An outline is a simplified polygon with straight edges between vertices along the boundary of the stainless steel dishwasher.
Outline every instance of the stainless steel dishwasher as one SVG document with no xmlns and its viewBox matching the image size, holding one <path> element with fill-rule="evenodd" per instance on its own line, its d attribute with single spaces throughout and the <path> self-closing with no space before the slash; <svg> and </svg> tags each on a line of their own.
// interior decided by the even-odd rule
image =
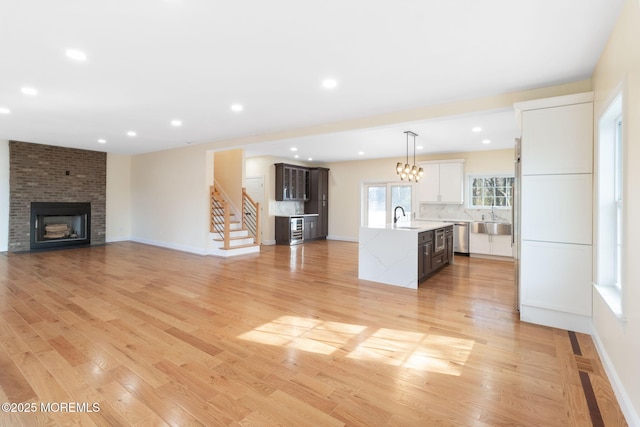
<svg viewBox="0 0 640 427">
<path fill-rule="evenodd" d="M 460 254 L 469 255 L 469 222 L 454 222 L 454 233 L 453 237 L 454 251 L 455 253 Z"/>
</svg>

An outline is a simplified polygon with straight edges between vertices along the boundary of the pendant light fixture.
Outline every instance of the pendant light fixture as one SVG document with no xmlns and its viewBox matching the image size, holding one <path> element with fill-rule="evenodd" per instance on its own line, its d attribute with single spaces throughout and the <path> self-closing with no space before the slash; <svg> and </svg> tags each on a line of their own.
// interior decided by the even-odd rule
<svg viewBox="0 0 640 427">
<path fill-rule="evenodd" d="M 415 139 L 418 135 L 411 131 L 405 131 L 406 137 L 406 162 L 403 166 L 402 162 L 398 162 L 396 166 L 396 171 L 402 180 L 408 179 L 409 181 L 413 181 L 417 182 L 424 176 L 424 171 L 422 167 L 416 166 L 416 162 L 415 158 L 416 148 Z M 409 135 L 413 136 L 413 165 L 409 164 L 408 156 L 409 152 Z"/>
</svg>

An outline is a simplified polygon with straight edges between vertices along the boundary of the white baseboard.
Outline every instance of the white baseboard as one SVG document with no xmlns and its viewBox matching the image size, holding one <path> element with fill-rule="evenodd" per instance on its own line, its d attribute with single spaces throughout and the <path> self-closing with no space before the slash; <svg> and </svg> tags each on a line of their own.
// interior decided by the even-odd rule
<svg viewBox="0 0 640 427">
<path fill-rule="evenodd" d="M 513 257 L 503 256 L 484 254 L 471 253 L 470 252 L 469 257 L 473 258 L 477 258 L 493 260 L 502 261 L 514 262 L 514 258 Z"/>
<path fill-rule="evenodd" d="M 180 251 L 185 252 L 201 255 L 207 255 L 207 252 L 205 248 L 199 248 L 190 246 L 180 245 L 159 241 L 135 237 L 132 237 L 130 240 L 134 242 L 151 245 Z"/>
<path fill-rule="evenodd" d="M 110 243 L 128 241 L 132 241 L 132 238 L 129 236 L 123 236 L 121 237 L 108 237 L 105 239 L 105 243 Z"/>
<path fill-rule="evenodd" d="M 526 322 L 547 326 L 588 334 L 592 335 L 592 328 L 591 317 L 558 311 L 537 307 L 530 306 L 522 304 L 520 308 L 520 320 Z"/>
<path fill-rule="evenodd" d="M 329 235 L 328 237 L 327 235 L 327 240 L 345 241 L 350 242 L 358 242 L 358 238 L 349 237 L 343 236 L 339 236 Z"/>
<path fill-rule="evenodd" d="M 626 421 L 629 426 L 640 426 L 640 417 L 634 408 L 630 398 L 618 375 L 604 346 L 604 345 L 596 331 L 594 329 L 592 336 L 598 353 L 608 378 Z"/>
</svg>

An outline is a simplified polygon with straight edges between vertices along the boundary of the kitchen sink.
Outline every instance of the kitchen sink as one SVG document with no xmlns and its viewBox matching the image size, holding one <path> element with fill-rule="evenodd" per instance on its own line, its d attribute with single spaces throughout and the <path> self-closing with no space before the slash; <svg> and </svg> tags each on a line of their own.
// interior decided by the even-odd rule
<svg viewBox="0 0 640 427">
<path fill-rule="evenodd" d="M 503 235 L 511 235 L 512 229 L 511 223 L 503 222 L 497 222 L 488 221 L 484 222 L 475 222 L 471 223 L 470 233 L 480 234 Z"/>
<path fill-rule="evenodd" d="M 393 228 L 399 229 L 414 230 L 422 229 L 421 228 L 421 227 L 403 226 L 397 226 Z"/>
</svg>

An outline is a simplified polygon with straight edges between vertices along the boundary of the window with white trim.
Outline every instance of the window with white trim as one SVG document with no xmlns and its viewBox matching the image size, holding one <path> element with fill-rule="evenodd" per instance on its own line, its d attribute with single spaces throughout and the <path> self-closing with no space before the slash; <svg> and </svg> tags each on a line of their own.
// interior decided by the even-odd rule
<svg viewBox="0 0 640 427">
<path fill-rule="evenodd" d="M 486 208 L 511 208 L 513 201 L 513 189 L 514 177 L 506 175 L 471 175 L 469 178 L 469 207 L 481 209 Z"/>
<path fill-rule="evenodd" d="M 622 173 L 623 169 L 622 160 L 622 117 L 620 114 L 615 120 L 614 162 L 614 183 L 613 187 L 615 211 L 615 233 L 616 237 L 615 248 L 615 286 L 621 290 L 622 284 L 622 259 L 623 223 L 622 213 L 623 204 L 622 181 Z"/>
<path fill-rule="evenodd" d="M 597 290 L 615 315 L 620 319 L 624 318 L 623 302 L 625 282 L 624 268 L 625 264 L 624 241 L 625 230 L 624 215 L 624 184 L 623 179 L 624 161 L 624 129 L 622 93 L 619 93 L 599 119 L 598 126 L 597 157 L 597 185 L 596 258 L 595 281 Z"/>
</svg>

